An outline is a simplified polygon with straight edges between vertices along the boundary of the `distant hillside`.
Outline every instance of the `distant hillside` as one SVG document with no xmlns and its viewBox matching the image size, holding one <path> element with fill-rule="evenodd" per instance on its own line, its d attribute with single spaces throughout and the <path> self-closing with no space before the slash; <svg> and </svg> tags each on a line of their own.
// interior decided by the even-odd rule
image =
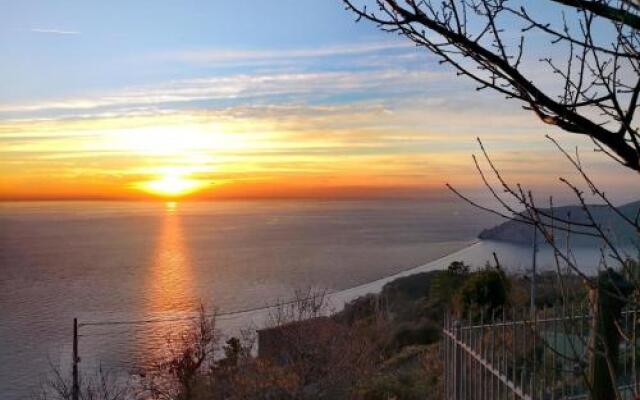
<svg viewBox="0 0 640 400">
<path fill-rule="evenodd" d="M 618 244 L 629 244 L 638 242 L 639 236 L 629 224 L 623 221 L 621 217 L 608 207 L 601 205 L 589 205 L 588 209 L 600 226 L 612 236 Z M 533 241 L 533 229 L 531 225 L 513 220 L 509 220 L 492 228 L 483 230 L 479 235 L 479 239 L 530 245 Z M 553 209 L 553 214 L 557 217 L 577 223 L 589 223 L 587 213 L 579 206 L 565 206 Z M 634 220 L 640 209 L 640 200 L 621 206 L 617 208 L 626 216 Z M 571 243 L 578 245 L 582 244 L 595 245 L 598 241 L 587 236 L 572 233 Z M 566 234 L 558 231 L 557 237 L 562 241 L 566 238 Z M 572 230 L 578 232 L 585 232 L 585 228 L 573 226 Z M 538 242 L 543 243 L 544 239 L 538 234 Z M 551 214 L 551 209 L 543 209 L 546 213 Z"/>
</svg>

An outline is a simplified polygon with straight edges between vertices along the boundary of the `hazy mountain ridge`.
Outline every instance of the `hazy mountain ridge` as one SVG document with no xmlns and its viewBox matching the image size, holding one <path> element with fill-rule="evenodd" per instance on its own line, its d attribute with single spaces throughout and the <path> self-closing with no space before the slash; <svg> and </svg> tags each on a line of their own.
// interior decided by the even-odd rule
<svg viewBox="0 0 640 400">
<path fill-rule="evenodd" d="M 597 222 L 599 226 L 613 238 L 616 243 L 623 244 L 638 243 L 639 238 L 632 226 L 624 221 L 621 216 L 606 205 L 587 205 L 589 212 Z M 490 240 L 529 245 L 533 243 L 534 232 L 531 225 L 513 219 L 483 231 L 477 236 L 483 240 Z M 576 223 L 590 223 L 589 218 L 582 206 L 573 205 L 554 208 L 553 212 L 548 208 L 540 209 L 545 213 Z M 592 245 L 598 244 L 599 240 L 579 233 L 584 232 L 595 232 L 575 225 L 570 228 L 575 232 L 571 235 L 570 242 L 577 245 L 586 244 Z M 640 210 L 640 200 L 617 207 L 619 211 L 633 221 Z M 557 236 L 561 242 L 566 242 L 567 233 L 557 230 Z M 542 235 L 538 235 L 537 240 L 540 244 L 545 241 Z M 550 222 L 550 218 L 545 218 L 545 222 Z M 556 222 L 556 226 L 562 225 Z"/>
</svg>

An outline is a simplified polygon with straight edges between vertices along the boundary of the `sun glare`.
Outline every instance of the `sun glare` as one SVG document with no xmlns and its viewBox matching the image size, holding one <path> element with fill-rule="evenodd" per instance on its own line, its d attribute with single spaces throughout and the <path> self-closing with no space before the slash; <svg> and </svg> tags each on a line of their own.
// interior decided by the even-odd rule
<svg viewBox="0 0 640 400">
<path fill-rule="evenodd" d="M 206 183 L 202 181 L 188 178 L 178 175 L 168 175 L 156 180 L 146 182 L 141 185 L 144 190 L 153 194 L 165 197 L 181 197 L 197 191 L 205 187 Z"/>
</svg>

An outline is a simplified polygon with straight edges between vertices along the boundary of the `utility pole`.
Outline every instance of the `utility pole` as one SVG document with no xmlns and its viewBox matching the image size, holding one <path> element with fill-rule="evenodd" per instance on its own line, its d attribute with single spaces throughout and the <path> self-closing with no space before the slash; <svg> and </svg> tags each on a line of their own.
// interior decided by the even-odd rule
<svg viewBox="0 0 640 400">
<path fill-rule="evenodd" d="M 73 378 L 72 387 L 72 400 L 79 400 L 79 393 L 78 370 L 78 364 L 79 360 L 78 353 L 78 327 L 77 318 L 74 318 L 73 325 L 73 361 L 72 380 Z"/>
<path fill-rule="evenodd" d="M 537 326 L 536 297 L 536 286 L 537 264 L 537 227 L 534 223 L 533 228 L 534 229 L 533 236 L 533 244 L 532 267 L 530 298 L 530 315 L 533 325 L 533 337 L 534 349 L 536 345 Z M 535 355 L 534 354 L 532 366 L 533 373 L 532 373 L 530 382 L 531 388 L 531 392 L 535 397 L 536 389 L 536 378 L 537 368 Z"/>
</svg>

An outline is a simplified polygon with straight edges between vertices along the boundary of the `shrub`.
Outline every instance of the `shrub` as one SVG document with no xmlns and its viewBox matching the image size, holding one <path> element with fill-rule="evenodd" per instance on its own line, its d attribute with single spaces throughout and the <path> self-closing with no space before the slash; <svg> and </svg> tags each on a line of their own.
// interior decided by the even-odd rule
<svg viewBox="0 0 640 400">
<path fill-rule="evenodd" d="M 411 372 L 391 373 L 377 376 L 359 388 L 356 392 L 354 398 L 364 400 L 386 400 L 390 399 L 405 400 L 419 400 L 430 399 L 429 394 L 432 390 L 431 386 L 426 383 L 423 375 L 416 371 L 409 371 Z"/>
<path fill-rule="evenodd" d="M 392 349 L 397 349 L 411 345 L 425 345 L 433 343 L 439 340 L 441 330 L 440 326 L 429 320 L 423 319 L 415 322 L 404 322 L 399 324 L 394 331 L 392 342 L 389 347 Z"/>
<path fill-rule="evenodd" d="M 433 296 L 437 302 L 447 305 L 451 305 L 453 296 L 451 295 L 457 292 L 469 276 L 470 267 L 459 261 L 453 261 L 445 271 L 439 271 L 439 274 L 434 278 L 432 291 Z"/>
<path fill-rule="evenodd" d="M 441 271 L 429 271 L 398 278 L 386 284 L 383 288 L 381 295 L 392 301 L 399 297 L 407 300 L 416 300 L 430 295 L 430 291 L 434 279 Z"/>
<path fill-rule="evenodd" d="M 500 310 L 508 301 L 510 289 L 510 285 L 506 277 L 502 271 L 497 269 L 487 268 L 471 274 L 464 282 L 460 288 L 456 297 L 456 308 L 464 315 L 469 315 L 473 318 L 480 310 L 490 313 Z"/>
<path fill-rule="evenodd" d="M 367 295 L 359 297 L 346 304 L 343 310 L 336 315 L 336 319 L 341 322 L 352 324 L 357 321 L 368 320 L 374 317 L 376 313 L 380 308 L 381 296 L 374 294 L 367 294 Z"/>
</svg>

